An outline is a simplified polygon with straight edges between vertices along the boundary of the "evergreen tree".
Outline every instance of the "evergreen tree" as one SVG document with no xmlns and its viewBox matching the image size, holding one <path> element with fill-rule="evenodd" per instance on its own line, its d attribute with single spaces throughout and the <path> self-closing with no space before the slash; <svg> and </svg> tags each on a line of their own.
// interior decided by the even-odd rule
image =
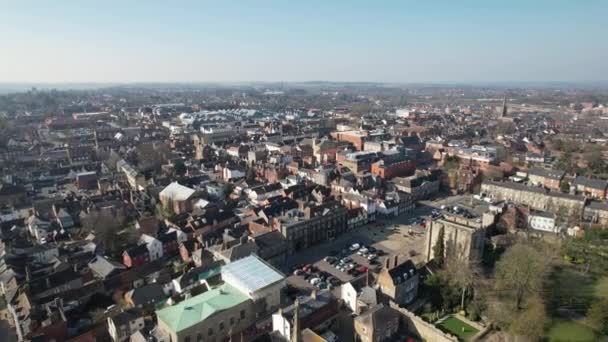
<svg viewBox="0 0 608 342">
<path fill-rule="evenodd" d="M 435 244 L 433 248 L 434 258 L 434 259 L 438 266 L 442 267 L 444 263 L 445 250 L 444 241 L 444 227 L 441 227 L 438 234 L 436 243 Z"/>
</svg>

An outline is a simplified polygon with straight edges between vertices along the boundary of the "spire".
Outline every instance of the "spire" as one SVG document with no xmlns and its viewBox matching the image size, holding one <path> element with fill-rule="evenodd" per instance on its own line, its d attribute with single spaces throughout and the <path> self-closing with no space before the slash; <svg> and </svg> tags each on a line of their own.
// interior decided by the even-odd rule
<svg viewBox="0 0 608 342">
<path fill-rule="evenodd" d="M 300 302 L 298 298 L 296 298 L 295 303 L 294 313 L 293 320 L 292 329 L 293 327 L 291 342 L 300 342 L 300 335 L 299 308 Z"/>
<path fill-rule="evenodd" d="M 502 113 L 501 111 L 501 117 L 506 117 L 507 115 L 507 99 L 506 94 L 503 101 Z"/>
</svg>

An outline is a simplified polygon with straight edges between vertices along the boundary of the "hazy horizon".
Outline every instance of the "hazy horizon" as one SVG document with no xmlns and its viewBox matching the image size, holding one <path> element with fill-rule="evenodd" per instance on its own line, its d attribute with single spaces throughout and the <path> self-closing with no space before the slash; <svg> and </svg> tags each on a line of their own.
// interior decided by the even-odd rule
<svg viewBox="0 0 608 342">
<path fill-rule="evenodd" d="M 274 83 L 336 82 L 418 84 L 577 83 L 606 83 L 608 73 L 608 46 L 602 43 L 608 33 L 604 15 L 608 9 L 608 2 L 591 0 L 579 3 L 570 1 L 511 1 L 504 3 L 478 1 L 421 3 L 417 1 L 390 1 L 379 4 L 357 1 L 288 3 L 269 1 L 235 3 L 186 1 L 178 4 L 150 1 L 144 5 L 114 1 L 92 4 L 65 0 L 51 3 L 26 1 L 4 3 L 0 18 L 3 52 L 0 67 L 0 84 L 25 84 Z"/>
</svg>

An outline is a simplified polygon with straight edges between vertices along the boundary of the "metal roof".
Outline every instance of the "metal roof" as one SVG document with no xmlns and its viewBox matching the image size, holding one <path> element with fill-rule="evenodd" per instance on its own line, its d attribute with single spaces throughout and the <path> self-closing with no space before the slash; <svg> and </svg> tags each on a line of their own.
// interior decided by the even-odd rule
<svg viewBox="0 0 608 342">
<path fill-rule="evenodd" d="M 228 284 L 224 284 L 220 286 L 181 302 L 175 305 L 156 311 L 157 318 L 165 323 L 171 329 L 176 332 L 186 329 L 206 319 L 215 313 L 227 310 L 240 304 L 248 299 L 243 293 Z"/>
<path fill-rule="evenodd" d="M 225 282 L 250 295 L 255 292 L 268 286 L 284 279 L 284 275 L 279 272 L 270 266 L 255 255 L 251 255 L 244 258 L 233 262 L 227 265 L 222 268 L 222 277 Z"/>
</svg>

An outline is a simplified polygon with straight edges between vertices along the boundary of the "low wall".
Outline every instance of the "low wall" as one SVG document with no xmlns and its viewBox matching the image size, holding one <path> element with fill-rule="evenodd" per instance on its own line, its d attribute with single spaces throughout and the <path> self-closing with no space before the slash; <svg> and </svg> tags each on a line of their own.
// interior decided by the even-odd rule
<svg viewBox="0 0 608 342">
<path fill-rule="evenodd" d="M 402 315 L 401 320 L 406 326 L 409 331 L 417 335 L 424 340 L 428 341 L 445 342 L 456 342 L 458 341 L 457 337 L 445 333 L 432 324 L 425 322 L 422 318 L 407 310 L 399 307 L 395 302 L 390 302 L 390 307 L 398 311 Z"/>
</svg>

